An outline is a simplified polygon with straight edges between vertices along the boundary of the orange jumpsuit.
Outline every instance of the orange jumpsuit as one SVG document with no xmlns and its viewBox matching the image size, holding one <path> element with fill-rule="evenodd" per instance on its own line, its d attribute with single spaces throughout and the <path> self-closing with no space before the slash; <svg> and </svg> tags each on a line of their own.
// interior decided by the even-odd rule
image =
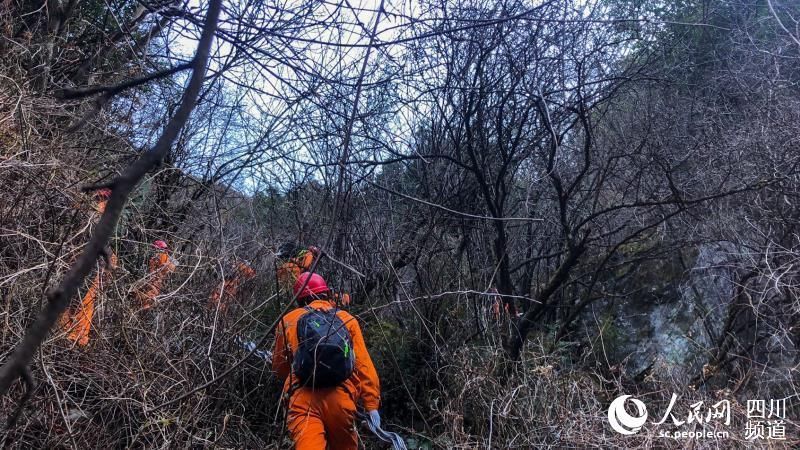
<svg viewBox="0 0 800 450">
<path fill-rule="evenodd" d="M 501 318 L 500 312 L 501 310 L 501 304 L 503 304 L 502 298 L 498 296 L 492 302 L 492 316 L 495 321 L 499 321 Z M 505 317 L 510 317 L 511 315 L 509 304 L 505 303 L 503 308 L 504 314 L 505 312 Z"/>
<path fill-rule="evenodd" d="M 61 318 L 60 323 L 62 328 L 67 334 L 66 338 L 81 346 L 86 346 L 89 342 L 89 336 L 95 308 L 95 301 L 98 294 L 102 292 L 103 284 L 110 282 L 111 271 L 117 267 L 117 256 L 112 252 L 109 259 L 110 265 L 109 269 L 99 268 L 91 284 L 80 305 L 74 313 L 67 311 Z"/>
<path fill-rule="evenodd" d="M 216 308 L 219 304 L 219 309 L 223 311 L 227 308 L 227 304 L 235 297 L 241 284 L 255 277 L 255 271 L 245 263 L 239 263 L 232 278 L 225 280 L 216 288 L 212 292 L 209 299 L 209 308 Z"/>
<path fill-rule="evenodd" d="M 502 297 L 498 292 L 496 288 L 491 288 L 488 292 L 489 296 L 488 299 L 490 303 L 490 309 L 492 318 L 496 321 L 499 321 L 501 318 L 501 310 L 504 311 L 506 317 L 510 317 L 510 308 L 508 303 L 504 303 Z"/>
<path fill-rule="evenodd" d="M 175 271 L 176 267 L 169 255 L 165 250 L 155 255 L 149 260 L 148 267 L 148 275 L 146 287 L 136 293 L 137 297 L 141 303 L 143 309 L 148 309 L 152 307 L 155 299 L 160 294 L 164 281 L 171 273 Z"/>
<path fill-rule="evenodd" d="M 63 314 L 59 320 L 60 326 L 67 334 L 67 338 L 81 346 L 87 345 L 89 341 L 89 335 L 91 328 L 91 323 L 94 313 L 96 296 L 102 291 L 102 283 L 110 283 L 110 272 L 117 267 L 117 257 L 112 251 L 109 257 L 110 266 L 108 271 L 102 267 L 99 268 L 88 290 L 82 300 L 80 306 L 75 309 L 71 308 Z M 108 194 L 106 195 L 98 195 L 96 198 L 97 202 L 94 208 L 98 213 L 103 214 L 105 210 L 108 200 Z"/>
<path fill-rule="evenodd" d="M 308 250 L 304 250 L 299 253 L 297 257 L 289 259 L 278 267 L 277 272 L 278 281 L 280 289 L 289 292 L 291 292 L 293 285 L 301 273 L 309 270 L 313 264 L 315 256 L 314 252 Z"/>
<path fill-rule="evenodd" d="M 356 404 L 359 399 L 367 411 L 379 409 L 380 400 L 380 390 L 379 379 L 366 347 L 360 327 L 356 319 L 346 311 L 338 310 L 336 314 L 344 323 L 351 335 L 355 360 L 355 368 L 352 376 L 341 385 L 334 388 L 316 389 L 295 386 L 291 374 L 291 364 L 294 353 L 298 347 L 297 322 L 307 310 L 298 308 L 285 315 L 276 330 L 276 338 L 273 350 L 273 369 L 279 378 L 284 381 L 284 393 L 289 396 L 289 409 L 287 419 L 287 424 L 297 450 L 319 450 L 328 449 L 356 450 L 358 445 L 355 423 Z M 329 310 L 334 307 L 328 300 L 316 300 L 307 305 L 315 309 Z"/>
<path fill-rule="evenodd" d="M 337 293 L 333 295 L 338 304 L 339 303 L 344 306 L 349 306 L 351 302 L 351 298 L 349 294 L 350 293 Z"/>
</svg>

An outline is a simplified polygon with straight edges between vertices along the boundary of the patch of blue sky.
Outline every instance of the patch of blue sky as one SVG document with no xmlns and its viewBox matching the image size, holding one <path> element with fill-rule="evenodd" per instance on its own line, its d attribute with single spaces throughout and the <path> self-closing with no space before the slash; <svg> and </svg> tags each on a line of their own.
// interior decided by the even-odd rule
<svg viewBox="0 0 800 450">
<path fill-rule="evenodd" d="M 259 14 L 251 14 L 245 10 L 249 2 L 239 1 L 226 5 L 215 47 L 211 71 L 218 71 L 224 67 L 223 89 L 239 96 L 240 120 L 253 126 L 226 131 L 237 136 L 204 136 L 195 142 L 193 151 L 204 159 L 214 157 L 212 164 L 219 166 L 241 157 L 240 152 L 264 151 L 263 164 L 281 166 L 269 171 L 275 175 L 276 181 L 300 162 L 323 165 L 315 136 L 324 135 L 329 139 L 341 141 L 344 129 L 331 133 L 331 121 L 322 105 L 315 106 L 315 96 L 342 96 L 342 112 L 351 111 L 360 66 L 370 41 L 370 33 L 380 2 L 375 0 L 358 0 L 347 2 L 314 1 L 310 2 L 287 1 L 262 5 Z M 403 38 L 409 24 L 414 20 L 415 2 L 386 2 L 374 41 L 380 43 Z M 370 68 L 364 78 L 365 91 L 387 84 L 392 73 L 401 73 L 402 69 L 382 70 L 402 59 L 403 49 L 399 46 L 387 45 L 372 53 Z M 186 60 L 192 57 L 199 32 L 194 25 L 171 27 L 168 38 L 170 57 Z M 243 29 L 257 30 L 264 36 L 247 44 L 254 48 L 242 64 L 232 67 L 228 65 L 233 55 L 241 56 L 242 47 L 230 37 Z M 251 177 L 264 175 L 263 166 L 242 178 L 242 187 L 249 191 L 264 183 Z M 189 3 L 190 10 L 200 12 L 200 3 L 194 0 Z M 316 107 L 318 111 L 316 123 L 309 123 L 310 113 Z M 278 138 L 265 136 L 260 130 L 268 130 Z M 338 120 L 339 128 L 343 128 L 346 121 Z M 185 76 L 174 77 L 178 84 Z M 321 168 L 317 177 L 325 176 Z M 232 16 L 240 17 L 235 21 L 230 20 Z M 364 95 L 361 103 L 370 98 Z"/>
<path fill-rule="evenodd" d="M 249 192 L 268 186 L 282 190 L 312 178 L 324 180 L 332 174 L 339 157 L 348 117 L 352 110 L 362 61 L 367 54 L 372 27 L 377 17 L 380 0 L 305 1 L 291 0 L 256 3 L 246 0 L 226 2 L 210 71 L 221 74 L 220 92 L 232 103 L 222 118 L 207 121 L 205 131 L 193 135 L 191 145 L 195 165 L 188 164 L 184 169 L 199 175 L 198 171 L 224 167 L 246 160 L 245 167 L 230 174 L 239 189 Z M 493 21 L 507 13 L 496 9 L 482 19 L 459 19 L 444 15 L 443 11 L 418 0 L 385 1 L 374 42 L 375 46 L 363 81 L 364 91 L 357 109 L 350 160 L 353 171 L 366 162 L 383 160 L 390 154 L 399 155 L 412 153 L 415 147 L 414 132 L 430 114 L 437 99 L 432 90 L 445 73 L 440 52 L 430 52 L 416 40 L 423 37 L 439 46 L 449 46 L 449 36 L 439 35 L 441 31 L 474 26 L 477 21 Z M 170 28 L 165 40 L 164 55 L 178 60 L 188 60 L 193 55 L 199 31 L 195 25 L 183 21 Z M 576 18 L 586 18 L 598 13 L 595 2 L 579 3 Z M 190 0 L 189 8 L 200 17 L 202 10 L 199 0 Z M 374 117 L 368 114 L 381 101 L 385 103 Z M 187 73 L 173 78 L 179 84 L 186 81 Z M 562 50 L 555 44 L 551 50 L 554 57 Z M 246 43 L 236 41 L 233 36 L 240 36 Z"/>
</svg>

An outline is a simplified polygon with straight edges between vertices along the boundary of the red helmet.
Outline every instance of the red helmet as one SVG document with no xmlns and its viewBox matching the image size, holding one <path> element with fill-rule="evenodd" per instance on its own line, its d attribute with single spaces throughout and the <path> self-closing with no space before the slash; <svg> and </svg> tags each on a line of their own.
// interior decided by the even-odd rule
<svg viewBox="0 0 800 450">
<path fill-rule="evenodd" d="M 303 272 L 298 278 L 293 287 L 293 293 L 298 300 L 327 293 L 329 289 L 323 277 L 315 273 Z M 300 293 L 300 289 L 305 285 L 304 289 Z"/>
<path fill-rule="evenodd" d="M 168 246 L 166 242 L 162 240 L 157 240 L 152 243 L 153 247 L 159 249 L 163 250 L 167 250 L 168 248 Z"/>
</svg>

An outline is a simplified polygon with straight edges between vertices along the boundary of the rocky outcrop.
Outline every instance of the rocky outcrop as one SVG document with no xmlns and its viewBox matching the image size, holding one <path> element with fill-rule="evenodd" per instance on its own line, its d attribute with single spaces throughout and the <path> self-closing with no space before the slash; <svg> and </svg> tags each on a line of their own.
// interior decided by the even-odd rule
<svg viewBox="0 0 800 450">
<path fill-rule="evenodd" d="M 619 364 L 627 375 L 634 378 L 649 374 L 659 378 L 687 377 L 697 374 L 708 360 L 721 331 L 733 293 L 734 285 L 729 267 L 724 264 L 731 259 L 732 246 L 724 244 L 707 244 L 698 248 L 638 263 L 626 269 L 624 274 L 617 273 L 605 283 L 607 291 L 623 295 L 595 303 L 582 322 L 588 334 L 601 337 L 605 356 L 610 364 Z"/>
</svg>

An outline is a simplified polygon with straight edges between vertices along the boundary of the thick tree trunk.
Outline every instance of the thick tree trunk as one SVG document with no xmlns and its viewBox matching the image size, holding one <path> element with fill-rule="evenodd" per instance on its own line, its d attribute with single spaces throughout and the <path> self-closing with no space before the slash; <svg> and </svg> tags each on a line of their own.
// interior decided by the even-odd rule
<svg viewBox="0 0 800 450">
<path fill-rule="evenodd" d="M 513 360 L 519 360 L 525 341 L 535 322 L 539 316 L 548 305 L 548 301 L 552 296 L 569 278 L 570 272 L 577 264 L 585 251 L 585 238 L 580 244 L 570 249 L 566 258 L 551 277 L 547 285 L 541 292 L 537 300 L 540 302 L 537 307 L 528 309 L 512 329 L 511 337 L 506 345 L 507 356 Z"/>
</svg>

